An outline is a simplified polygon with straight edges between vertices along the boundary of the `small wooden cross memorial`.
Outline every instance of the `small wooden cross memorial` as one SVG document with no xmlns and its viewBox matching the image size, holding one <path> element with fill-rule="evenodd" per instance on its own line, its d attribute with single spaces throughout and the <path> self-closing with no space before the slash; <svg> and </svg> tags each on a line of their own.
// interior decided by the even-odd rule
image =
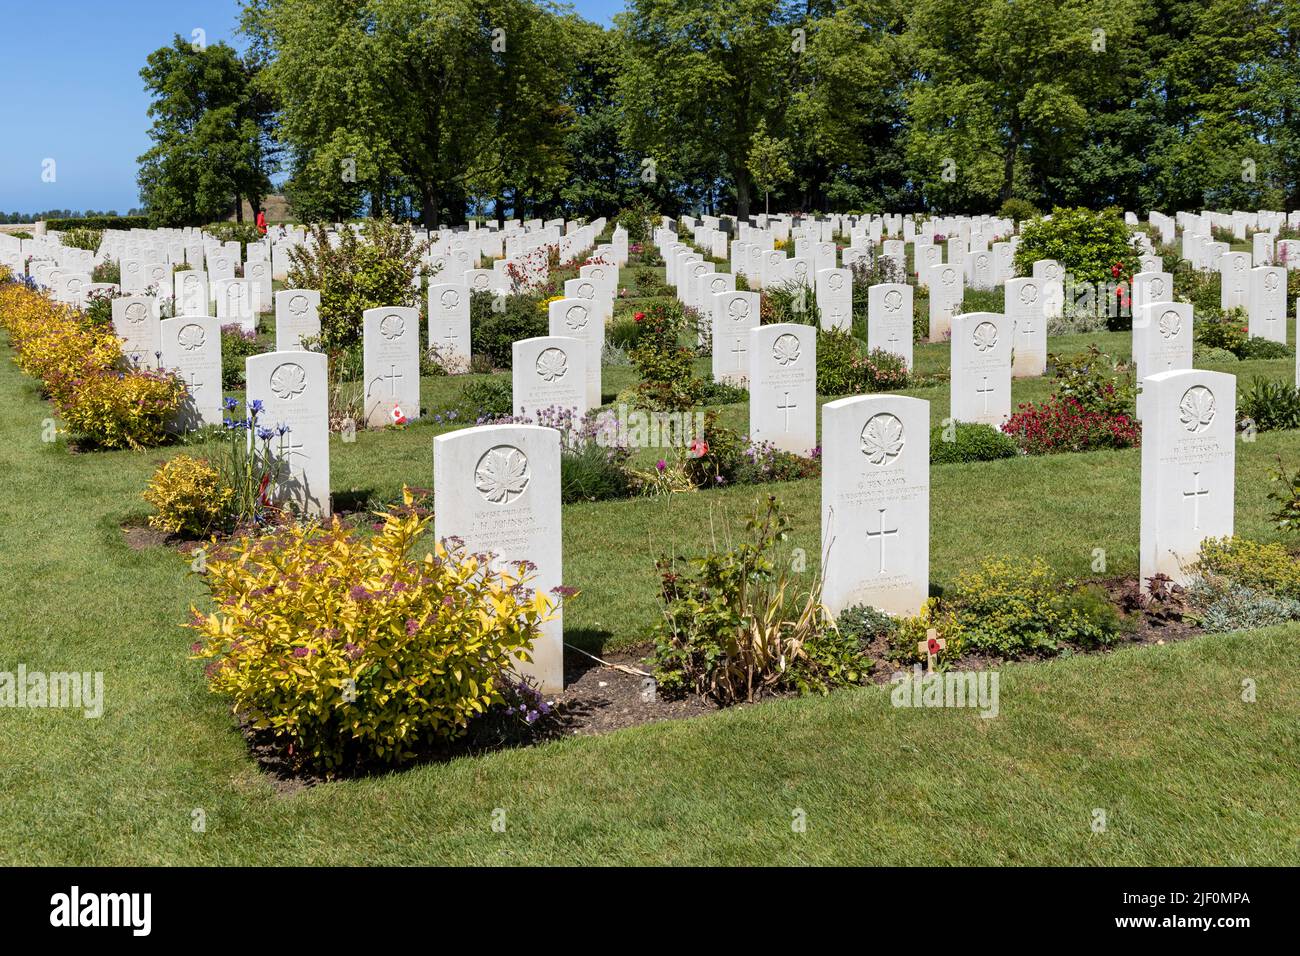
<svg viewBox="0 0 1300 956">
<path fill-rule="evenodd" d="M 939 653 L 946 648 L 946 640 L 937 636 L 937 630 L 929 627 L 926 639 L 918 643 L 917 650 L 927 655 L 927 669 L 933 671 L 936 665 L 936 660 Z"/>
</svg>

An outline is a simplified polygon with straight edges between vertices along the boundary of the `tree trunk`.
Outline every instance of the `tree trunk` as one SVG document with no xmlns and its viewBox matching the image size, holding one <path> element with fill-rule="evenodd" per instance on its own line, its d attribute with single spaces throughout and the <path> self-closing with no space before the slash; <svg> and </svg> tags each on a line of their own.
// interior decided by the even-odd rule
<svg viewBox="0 0 1300 956">
<path fill-rule="evenodd" d="M 1000 192 L 1000 201 L 1004 203 L 1011 198 L 1014 185 L 1014 165 L 1020 139 L 1019 133 L 1014 128 L 1004 154 L 1004 167 L 1003 182 Z"/>
<path fill-rule="evenodd" d="M 431 186 L 427 184 L 421 187 L 421 222 L 426 229 L 436 229 L 438 224 L 438 199 Z"/>
<path fill-rule="evenodd" d="M 236 222 L 242 224 L 244 220 L 242 213 L 242 202 L 243 198 L 241 194 L 237 192 L 235 195 L 235 212 Z"/>
<path fill-rule="evenodd" d="M 750 189 L 746 171 L 738 168 L 735 172 L 735 177 L 737 204 L 737 217 L 742 220 L 749 216 L 750 200 Z"/>
</svg>

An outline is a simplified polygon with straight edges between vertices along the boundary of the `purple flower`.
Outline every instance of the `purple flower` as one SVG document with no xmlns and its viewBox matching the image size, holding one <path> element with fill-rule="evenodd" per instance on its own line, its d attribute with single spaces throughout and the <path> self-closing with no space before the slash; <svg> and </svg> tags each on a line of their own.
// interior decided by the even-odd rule
<svg viewBox="0 0 1300 956">
<path fill-rule="evenodd" d="M 296 658 L 303 658 L 308 656 L 310 652 L 308 648 L 302 647 L 295 647 L 293 650 L 293 656 Z"/>
<path fill-rule="evenodd" d="M 665 460 L 661 459 L 656 462 L 656 467 L 658 471 L 663 472 L 666 468 L 666 464 Z"/>
<path fill-rule="evenodd" d="M 407 636 L 414 636 L 419 630 L 419 623 L 414 619 L 408 619 L 405 625 L 405 629 Z"/>
</svg>

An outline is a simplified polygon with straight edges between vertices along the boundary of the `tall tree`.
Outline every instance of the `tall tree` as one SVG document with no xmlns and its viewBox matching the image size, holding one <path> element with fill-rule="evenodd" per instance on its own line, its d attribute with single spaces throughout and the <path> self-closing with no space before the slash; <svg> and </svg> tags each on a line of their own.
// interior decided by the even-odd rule
<svg viewBox="0 0 1300 956">
<path fill-rule="evenodd" d="M 623 107 L 622 136 L 627 147 L 638 149 L 655 161 L 656 175 L 687 184 L 697 184 L 716 196 L 718 188 L 733 188 L 735 207 L 741 216 L 749 215 L 751 182 L 747 167 L 750 137 L 761 118 L 778 128 L 788 97 L 788 78 L 794 42 L 789 28 L 795 12 L 780 0 L 631 0 L 630 8 L 614 18 L 624 38 L 624 62 L 617 86 Z"/>
<path fill-rule="evenodd" d="M 203 45 L 187 41 L 176 35 L 172 44 L 152 52 L 140 74 L 153 98 L 148 113 L 153 120 L 149 133 L 154 145 L 139 158 L 138 183 L 151 219 L 161 225 L 196 225 L 220 219 L 232 212 L 240 219 L 245 198 L 256 212 L 270 188 L 269 176 L 275 165 L 275 150 L 270 139 L 272 113 L 271 102 L 255 84 L 257 65 L 244 61 L 225 43 Z"/>
</svg>

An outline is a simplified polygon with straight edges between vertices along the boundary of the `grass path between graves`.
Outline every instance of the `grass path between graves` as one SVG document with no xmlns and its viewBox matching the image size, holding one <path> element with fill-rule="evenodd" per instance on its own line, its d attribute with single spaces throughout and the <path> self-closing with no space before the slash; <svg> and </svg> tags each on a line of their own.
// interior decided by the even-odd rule
<svg viewBox="0 0 1300 956">
<path fill-rule="evenodd" d="M 49 409 L 0 348 L 0 583 L 0 669 L 104 671 L 107 709 L 97 721 L 66 711 L 0 709 L 0 864 L 90 864 L 745 863 L 890 864 L 1294 864 L 1300 859 L 1298 626 L 1004 669 L 998 718 L 982 719 L 972 710 L 897 710 L 879 687 L 769 704 L 680 721 L 281 794 L 254 767 L 222 701 L 207 692 L 178 623 L 202 591 L 170 550 L 132 551 L 119 531 L 152 467 L 176 450 L 78 455 L 39 440 Z M 934 578 L 940 584 L 984 553 L 1045 554 L 1062 572 L 1085 573 L 1095 547 L 1107 547 L 1112 568 L 1133 570 L 1137 540 L 1137 455 L 1118 452 L 934 469 Z M 569 617 L 571 636 L 595 645 L 632 642 L 652 619 L 654 583 L 650 556 L 666 541 L 685 547 L 706 540 L 710 513 L 743 508 L 753 488 L 672 499 L 575 506 L 564 511 L 569 581 L 586 592 Z M 407 448 L 413 430 L 340 449 L 340 473 L 380 481 L 428 481 L 428 439 Z M 1238 528 L 1264 536 L 1265 471 L 1274 452 L 1300 458 L 1300 434 L 1266 434 L 1239 449 Z M 809 544 L 815 541 L 817 484 L 806 482 L 778 487 Z M 1247 677 L 1258 687 L 1255 704 L 1240 700 Z M 505 833 L 490 827 L 495 809 L 505 809 Z M 1093 832 L 1095 810 L 1106 812 L 1106 832 Z M 806 814 L 806 833 L 791 829 L 796 810 Z M 207 817 L 204 833 L 191 829 L 196 809 Z"/>
</svg>

